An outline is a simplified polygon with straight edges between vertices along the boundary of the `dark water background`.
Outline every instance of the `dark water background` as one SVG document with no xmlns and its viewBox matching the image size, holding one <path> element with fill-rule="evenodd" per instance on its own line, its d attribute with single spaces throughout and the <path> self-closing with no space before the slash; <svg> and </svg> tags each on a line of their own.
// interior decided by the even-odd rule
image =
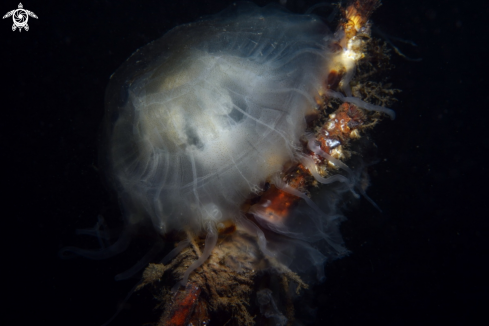
<svg viewBox="0 0 489 326">
<path fill-rule="evenodd" d="M 470 320 L 472 325 L 487 325 L 487 314 L 481 314 L 488 301 L 488 245 L 487 155 L 489 143 L 485 130 L 489 92 L 483 67 L 489 52 L 484 22 L 489 10 L 484 2 L 386 0 L 372 18 L 385 33 L 417 42 L 416 49 L 396 42 L 410 56 L 424 58 L 417 64 L 393 55 L 395 69 L 391 75 L 394 86 L 403 90 L 394 106 L 398 116 L 395 121 L 385 121 L 371 134 L 378 146 L 381 162 L 373 168 L 370 195 L 383 209 L 382 215 L 364 200 L 345 214 L 350 218 L 343 226 L 343 234 L 352 255 L 327 266 L 325 283 L 315 288 L 316 325 L 442 325 L 464 325 Z M 0 324 L 99 325 L 110 317 L 138 279 L 114 282 L 114 275 L 130 267 L 145 250 L 144 241 L 139 241 L 127 254 L 104 261 L 92 261 L 84 259 L 59 260 L 57 251 L 68 244 L 96 247 L 96 243 L 75 238 L 74 229 L 92 227 L 99 213 L 113 220 L 119 216 L 118 209 L 103 186 L 97 171 L 97 130 L 103 114 L 104 93 L 109 77 L 131 53 L 175 26 L 224 9 L 232 1 L 177 1 L 23 1 L 24 8 L 35 12 L 40 19 L 29 18 L 29 32 L 11 32 L 12 18 L 0 21 L 0 86 L 2 177 L 2 281 L 3 311 Z M 137 325 L 155 320 L 150 311 L 153 303 L 146 297 L 135 295 L 112 325 Z M 296 12 L 304 12 L 314 1 L 289 0 L 286 7 Z M 1 1 L 1 15 L 17 7 L 17 1 Z"/>
</svg>

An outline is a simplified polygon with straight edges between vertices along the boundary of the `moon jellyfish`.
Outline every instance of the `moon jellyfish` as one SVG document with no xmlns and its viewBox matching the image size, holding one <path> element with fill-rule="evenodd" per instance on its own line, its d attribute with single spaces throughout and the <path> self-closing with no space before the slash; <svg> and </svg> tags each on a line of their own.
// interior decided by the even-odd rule
<svg viewBox="0 0 489 326">
<path fill-rule="evenodd" d="M 127 231 L 148 220 L 161 237 L 171 233 L 174 240 L 169 252 L 160 263 L 148 265 L 138 288 L 152 285 L 167 304 L 160 321 L 162 325 L 202 324 L 213 320 L 217 325 L 229 320 L 235 325 L 252 325 L 260 322 L 285 325 L 294 319 L 293 300 L 299 291 L 324 278 L 324 263 L 347 254 L 339 229 L 343 217 L 340 207 L 345 198 L 367 197 L 363 158 L 359 154 L 363 132 L 385 116 L 395 117 L 393 111 L 387 108 L 394 92 L 369 79 L 373 74 L 360 70 L 373 69 L 370 61 L 379 56 L 388 57 L 380 44 L 371 38 L 369 16 L 379 3 L 373 0 L 354 1 L 343 10 L 339 26 L 333 33 L 317 16 L 292 14 L 278 5 L 259 7 L 250 3 L 238 3 L 218 14 L 176 28 L 135 52 L 113 75 L 107 90 L 102 166 L 121 203 Z M 112 254 L 122 250 L 124 246 L 118 245 L 103 250 Z M 77 250 L 79 254 L 90 256 L 88 252 Z"/>
</svg>

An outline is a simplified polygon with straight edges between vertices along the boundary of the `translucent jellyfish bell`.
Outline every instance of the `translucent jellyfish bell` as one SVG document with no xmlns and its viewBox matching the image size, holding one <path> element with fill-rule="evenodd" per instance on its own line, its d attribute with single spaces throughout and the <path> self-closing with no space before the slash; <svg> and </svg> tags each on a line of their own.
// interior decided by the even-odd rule
<svg viewBox="0 0 489 326">
<path fill-rule="evenodd" d="M 197 232 L 207 229 L 206 225 L 236 219 L 242 214 L 240 208 L 250 194 L 259 192 L 270 177 L 281 171 L 285 163 L 298 160 L 297 154 L 306 126 L 306 116 L 314 112 L 323 83 L 327 76 L 326 66 L 332 55 L 329 46 L 332 37 L 327 27 L 318 19 L 308 15 L 294 15 L 275 6 L 261 8 L 249 3 L 239 3 L 219 14 L 195 23 L 177 27 L 161 38 L 138 50 L 114 73 L 107 91 L 104 156 L 104 165 L 110 181 L 118 192 L 129 225 L 136 223 L 141 219 L 150 218 L 156 229 L 163 234 L 176 229 Z"/>
</svg>

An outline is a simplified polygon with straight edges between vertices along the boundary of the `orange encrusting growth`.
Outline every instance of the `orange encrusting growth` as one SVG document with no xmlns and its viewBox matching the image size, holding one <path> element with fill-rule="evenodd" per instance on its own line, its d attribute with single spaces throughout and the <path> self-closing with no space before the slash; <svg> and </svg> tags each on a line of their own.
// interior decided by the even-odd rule
<svg viewBox="0 0 489 326">
<path fill-rule="evenodd" d="M 344 70 L 338 71 L 334 69 L 332 69 L 329 74 L 327 80 L 326 85 L 327 89 L 335 89 L 338 87 L 342 77 L 343 76 L 345 72 Z"/>
<path fill-rule="evenodd" d="M 334 113 L 330 115 L 330 119 L 326 122 L 317 134 L 316 138 L 319 142 L 322 150 L 330 155 L 333 149 L 340 145 L 344 145 L 352 138 L 357 138 L 357 130 L 366 122 L 366 117 L 362 110 L 357 108 L 356 106 L 348 103 L 343 103 Z"/>
<path fill-rule="evenodd" d="M 333 150 L 339 146 L 343 146 L 347 144 L 351 138 L 357 137 L 358 131 L 365 123 L 366 117 L 362 110 L 353 105 L 344 102 L 330 117 L 319 130 L 316 136 L 316 140 L 319 141 L 321 149 L 326 153 L 334 156 Z M 286 219 L 290 211 L 301 198 L 280 189 L 273 185 L 260 196 L 257 204 L 264 207 L 265 213 L 268 219 L 272 222 L 280 223 Z M 303 192 L 313 184 L 314 180 L 310 173 L 303 165 L 299 163 L 283 174 L 283 181 L 290 187 Z M 327 160 L 316 155 L 315 153 L 309 152 L 309 154 L 318 165 L 322 165 L 327 164 Z"/>
<path fill-rule="evenodd" d="M 179 291 L 174 295 L 172 304 L 173 306 L 169 314 L 168 319 L 166 323 L 167 326 L 179 326 L 188 325 L 195 313 L 196 312 L 196 307 L 199 303 L 198 299 L 201 291 L 201 289 L 189 282 L 186 287 L 184 291 Z M 200 313 L 200 309 L 198 309 Z"/>
<path fill-rule="evenodd" d="M 299 200 L 301 198 L 279 189 L 275 185 L 271 185 L 269 189 L 263 193 L 258 202 L 258 204 L 264 207 L 265 213 L 269 220 L 273 222 L 282 222 L 287 216 L 289 212 Z M 292 188 L 300 190 L 306 187 L 306 177 L 311 175 L 309 173 L 302 164 L 299 164 L 294 167 L 292 172 L 286 175 L 286 183 Z"/>
<path fill-rule="evenodd" d="M 374 10 L 380 6 L 380 1 L 376 0 L 355 0 L 343 11 L 343 15 L 346 21 L 340 24 L 345 32 L 345 36 L 347 40 L 348 40 L 355 36 L 360 29 L 365 26 L 370 16 Z"/>
<path fill-rule="evenodd" d="M 355 38 L 359 32 L 368 35 L 370 32 L 368 26 L 368 20 L 373 11 L 380 6 L 380 0 L 354 0 L 352 3 L 342 10 L 343 18 L 339 23 L 338 28 L 339 35 L 343 35 L 342 39 L 338 39 L 332 47 L 333 52 L 338 53 L 338 59 L 333 61 L 329 68 L 329 74 L 325 82 L 326 89 L 335 89 L 339 86 L 342 79 L 349 69 L 355 69 L 347 62 L 342 59 L 342 55 L 340 54 L 346 51 L 357 53 L 359 58 L 363 57 L 363 52 L 358 48 L 358 44 L 353 44 L 349 41 L 355 41 Z"/>
</svg>

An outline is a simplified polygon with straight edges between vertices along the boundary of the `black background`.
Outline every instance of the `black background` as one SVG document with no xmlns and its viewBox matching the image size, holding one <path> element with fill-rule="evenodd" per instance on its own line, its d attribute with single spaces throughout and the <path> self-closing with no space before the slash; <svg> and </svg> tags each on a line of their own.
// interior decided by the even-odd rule
<svg viewBox="0 0 489 326">
<path fill-rule="evenodd" d="M 473 2 L 449 1 L 386 0 L 373 17 L 375 24 L 388 34 L 417 42 L 416 48 L 397 43 L 409 56 L 424 58 L 419 64 L 392 55 L 396 68 L 391 75 L 394 86 L 403 90 L 394 106 L 398 116 L 395 121 L 384 121 L 373 133 L 382 161 L 373 168 L 370 196 L 384 209 L 382 215 L 364 200 L 345 214 L 350 218 L 342 227 L 351 256 L 327 265 L 327 281 L 315 289 L 316 325 L 356 325 L 370 323 L 381 325 L 434 324 L 487 324 L 487 315 L 481 315 L 488 302 L 487 229 L 487 155 L 489 144 L 485 131 L 489 98 L 483 60 L 489 53 L 483 22 L 489 13 L 488 6 Z M 1 324 L 99 325 L 109 319 L 138 279 L 115 282 L 113 277 L 131 266 L 145 249 L 143 240 L 125 254 L 102 262 L 83 259 L 61 260 L 56 253 L 66 245 L 96 246 L 96 242 L 86 241 L 75 236 L 75 229 L 93 227 L 98 215 L 118 217 L 117 204 L 112 201 L 97 172 L 97 131 L 103 114 L 104 92 L 110 76 L 132 52 L 175 26 L 224 9 L 232 1 L 35 1 L 22 2 L 25 9 L 33 11 L 40 19 L 29 18 L 29 32 L 11 32 L 12 18 L 0 21 L 1 112 L 2 198 L 2 282 L 3 311 Z M 112 325 L 137 325 L 154 320 L 149 299 L 136 293 Z M 292 11 L 303 12 L 315 2 L 288 0 L 286 6 Z M 17 7 L 17 1 L 1 1 L 1 15 Z"/>
</svg>

